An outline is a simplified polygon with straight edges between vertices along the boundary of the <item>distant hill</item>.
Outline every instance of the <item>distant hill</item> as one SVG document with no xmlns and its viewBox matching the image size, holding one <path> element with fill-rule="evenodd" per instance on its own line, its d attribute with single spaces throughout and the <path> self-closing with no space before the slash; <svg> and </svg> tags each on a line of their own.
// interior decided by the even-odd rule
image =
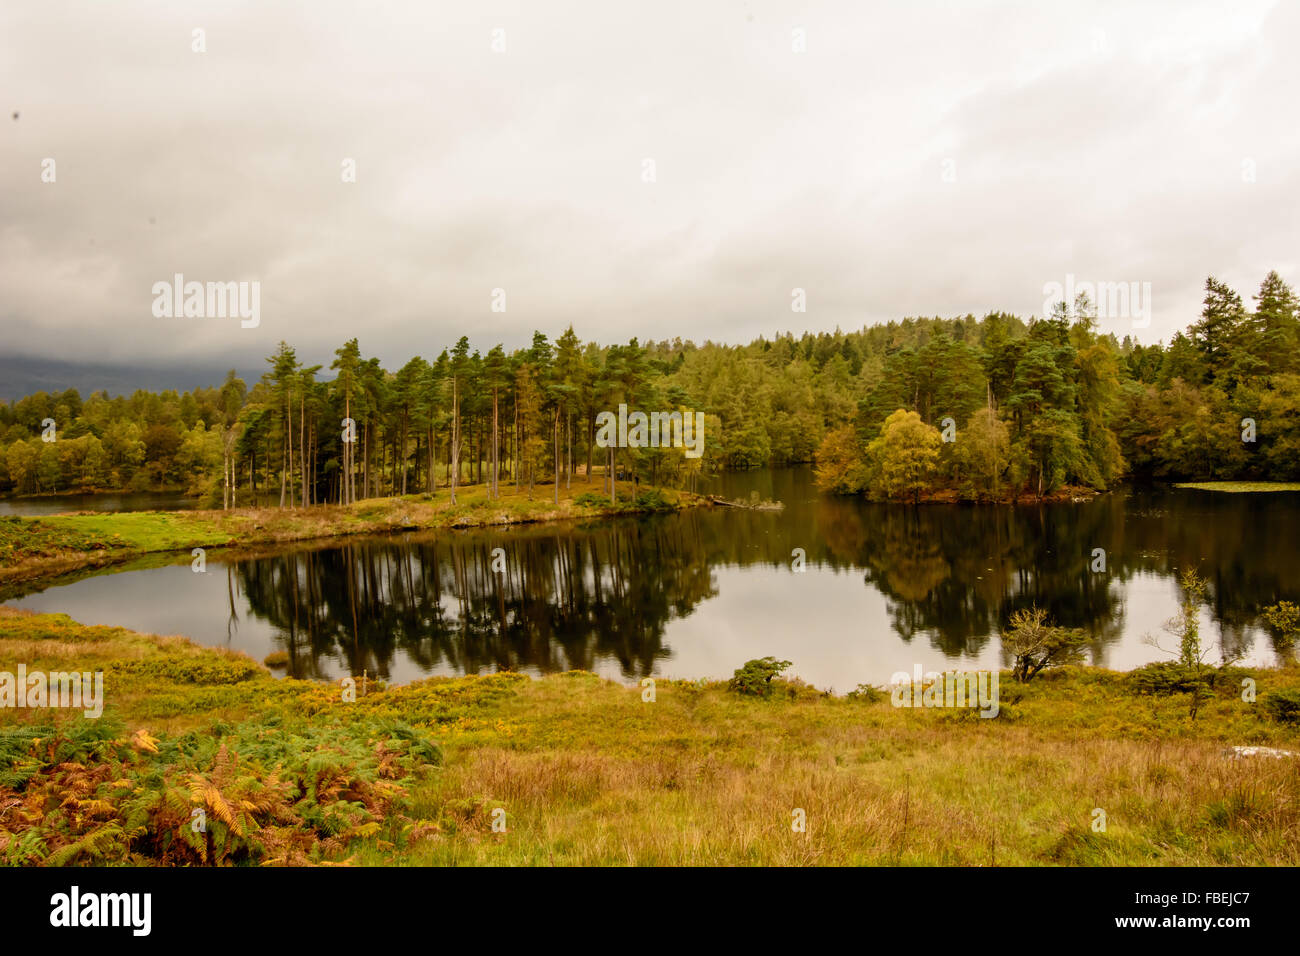
<svg viewBox="0 0 1300 956">
<path fill-rule="evenodd" d="M 130 394 L 139 389 L 155 391 L 167 389 L 187 390 L 220 385 L 232 364 L 240 375 L 250 386 L 265 370 L 242 367 L 240 362 L 219 361 L 158 366 L 115 365 L 68 362 L 43 358 L 0 355 L 0 400 L 12 401 L 38 391 L 60 391 L 75 387 L 83 397 L 100 390 L 107 390 L 110 395 Z"/>
</svg>

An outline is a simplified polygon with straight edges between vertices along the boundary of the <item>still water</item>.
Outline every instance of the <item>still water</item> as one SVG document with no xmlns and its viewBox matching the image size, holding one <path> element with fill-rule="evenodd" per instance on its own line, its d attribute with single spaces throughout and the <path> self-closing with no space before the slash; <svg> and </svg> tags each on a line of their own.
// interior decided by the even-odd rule
<svg viewBox="0 0 1300 956">
<path fill-rule="evenodd" d="M 0 499 L 0 515 L 40 516 L 69 512 L 89 511 L 98 512 L 129 512 L 159 510 L 175 511 L 196 509 L 199 499 L 188 497 L 179 492 L 143 492 L 139 493 L 108 493 L 61 495 Z"/>
<path fill-rule="evenodd" d="M 62 611 L 85 623 L 113 624 L 241 650 L 260 660 L 273 650 L 287 651 L 296 676 L 322 678 L 367 672 L 397 683 L 432 674 L 480 673 L 508 668 L 533 674 L 579 667 L 629 682 L 648 675 L 686 678 L 727 677 L 747 659 L 770 655 L 795 662 L 791 672 L 819 687 L 844 693 L 862 682 L 883 684 L 897 671 L 1002 666 L 998 629 L 1014 609 L 1038 603 L 1059 623 L 1087 631 L 1089 661 L 1121 670 L 1170 656 L 1144 640 L 1148 635 L 1168 649 L 1177 643 L 1162 627 L 1177 611 L 1179 568 L 1194 565 L 1210 583 L 1202 635 L 1250 663 L 1273 664 L 1277 656 L 1258 619 L 1259 608 L 1283 599 L 1300 601 L 1300 494 L 1235 495 L 1172 489 L 1124 489 L 1083 503 L 1007 507 L 882 505 L 818 494 L 808 467 L 728 474 L 714 490 L 733 498 L 757 494 L 786 503 L 781 513 L 717 508 L 661 516 L 533 526 L 517 529 L 354 539 L 343 545 L 275 550 L 234 560 L 209 551 L 205 573 L 194 573 L 187 554 L 169 565 L 93 575 L 20 597 L 10 603 L 40 611 Z M 494 547 L 507 556 L 503 574 L 491 571 Z M 1091 571 L 1097 548 L 1105 550 L 1106 572 Z M 795 549 L 803 549 L 804 571 L 793 570 Z"/>
</svg>

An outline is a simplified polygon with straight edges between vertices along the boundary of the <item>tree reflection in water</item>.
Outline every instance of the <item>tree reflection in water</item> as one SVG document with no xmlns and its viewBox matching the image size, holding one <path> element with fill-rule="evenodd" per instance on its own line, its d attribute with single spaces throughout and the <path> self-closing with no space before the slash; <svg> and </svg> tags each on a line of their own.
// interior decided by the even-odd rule
<svg viewBox="0 0 1300 956">
<path fill-rule="evenodd" d="M 648 675 L 672 653 L 664 638 L 670 624 L 717 595 L 715 568 L 764 566 L 774 571 L 773 588 L 790 588 L 789 620 L 771 622 L 772 628 L 798 626 L 800 590 L 790 575 L 792 549 L 804 548 L 808 573 L 854 571 L 887 599 L 890 626 L 905 643 L 920 638 L 949 657 L 972 656 L 989 646 L 1012 611 L 1033 604 L 1046 608 L 1058 623 L 1087 630 L 1094 658 L 1125 635 L 1127 583 L 1140 574 L 1173 580 L 1182 566 L 1193 565 L 1208 579 L 1210 608 L 1230 647 L 1249 652 L 1256 635 L 1259 608 L 1282 599 L 1300 600 L 1295 544 L 1300 530 L 1300 495 L 1214 495 L 1195 491 L 1127 489 L 1083 503 L 1036 506 L 886 505 L 817 495 L 806 467 L 727 476 L 723 494 L 746 498 L 751 490 L 786 503 L 782 513 L 716 509 L 637 519 L 356 541 L 340 546 L 296 550 L 232 563 L 233 585 L 253 614 L 274 624 L 297 677 L 331 673 L 321 662 L 338 658 L 353 671 L 387 678 L 397 657 L 405 657 L 422 672 L 472 673 L 505 668 L 546 672 L 615 662 L 626 679 Z M 1105 550 L 1107 572 L 1089 570 L 1096 548 Z M 492 572 L 492 548 L 505 551 L 505 572 Z"/>
</svg>

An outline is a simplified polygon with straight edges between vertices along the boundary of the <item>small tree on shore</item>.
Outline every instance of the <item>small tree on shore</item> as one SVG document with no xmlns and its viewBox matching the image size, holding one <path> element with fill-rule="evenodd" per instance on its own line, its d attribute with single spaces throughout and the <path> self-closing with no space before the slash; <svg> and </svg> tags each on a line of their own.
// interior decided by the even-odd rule
<svg viewBox="0 0 1300 956">
<path fill-rule="evenodd" d="M 1183 597 L 1178 614 L 1166 623 L 1164 629 L 1178 639 L 1177 666 L 1183 678 L 1181 683 L 1190 690 L 1189 717 L 1194 720 L 1198 714 L 1200 703 L 1210 696 L 1214 667 L 1207 662 L 1208 650 L 1200 637 L 1199 614 L 1207 586 L 1205 581 L 1191 568 L 1184 570 L 1180 576 Z M 1146 642 L 1159 648 L 1159 644 L 1149 636 Z M 1232 662 L 1225 658 L 1223 662 L 1225 666 Z"/>
<path fill-rule="evenodd" d="M 1191 676 L 1191 697 L 1189 711 L 1191 718 L 1195 720 L 1201 700 L 1209 693 L 1206 675 L 1210 668 L 1204 659 L 1206 652 L 1199 633 L 1199 609 L 1204 597 L 1206 584 L 1192 569 L 1186 569 L 1179 580 L 1185 595 L 1178 615 L 1169 622 L 1167 629 L 1180 639 L 1179 664 Z"/>
<path fill-rule="evenodd" d="M 782 661 L 770 656 L 761 659 L 750 660 L 742 667 L 737 669 L 728 685 L 729 690 L 744 695 L 766 698 L 771 695 L 771 681 L 792 665 L 790 661 Z"/>
<path fill-rule="evenodd" d="M 1049 667 L 1058 666 L 1078 660 L 1081 656 L 1086 635 L 1080 630 L 1063 628 L 1050 623 L 1046 610 L 1036 607 L 1016 610 L 1010 617 L 1009 626 L 1002 634 L 1002 647 L 1012 658 L 1014 680 L 1026 684 L 1039 672 Z"/>
<path fill-rule="evenodd" d="M 1300 608 L 1287 600 L 1264 609 L 1263 616 L 1279 654 L 1290 654 L 1295 650 L 1300 632 Z"/>
</svg>

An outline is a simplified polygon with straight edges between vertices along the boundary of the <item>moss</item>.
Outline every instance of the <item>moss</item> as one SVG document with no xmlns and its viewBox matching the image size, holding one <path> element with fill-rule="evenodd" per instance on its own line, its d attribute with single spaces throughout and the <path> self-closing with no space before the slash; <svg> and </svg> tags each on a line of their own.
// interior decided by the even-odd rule
<svg viewBox="0 0 1300 956">
<path fill-rule="evenodd" d="M 1300 483 L 1292 482 L 1270 482 L 1264 481 L 1258 482 L 1236 481 L 1209 481 L 1205 482 L 1187 482 L 1174 484 L 1177 488 L 1234 493 L 1280 492 L 1290 491 L 1300 491 Z"/>
</svg>

